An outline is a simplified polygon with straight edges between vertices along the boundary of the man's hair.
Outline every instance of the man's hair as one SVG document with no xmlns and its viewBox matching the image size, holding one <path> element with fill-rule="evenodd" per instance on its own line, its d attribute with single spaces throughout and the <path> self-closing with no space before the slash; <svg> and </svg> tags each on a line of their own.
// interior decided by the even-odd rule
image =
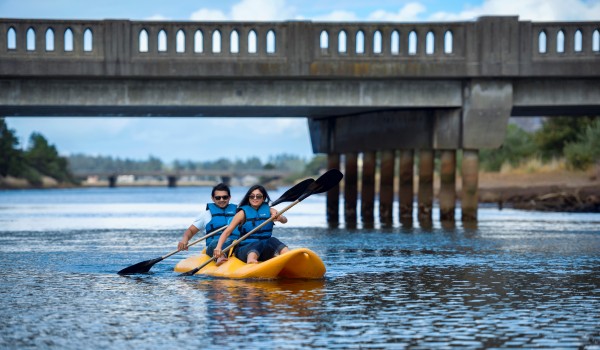
<svg viewBox="0 0 600 350">
<path fill-rule="evenodd" d="M 216 191 L 226 191 L 229 197 L 230 196 L 231 196 L 229 187 L 223 183 L 218 183 L 220 184 L 215 185 L 212 190 L 211 197 L 214 197 Z"/>
</svg>

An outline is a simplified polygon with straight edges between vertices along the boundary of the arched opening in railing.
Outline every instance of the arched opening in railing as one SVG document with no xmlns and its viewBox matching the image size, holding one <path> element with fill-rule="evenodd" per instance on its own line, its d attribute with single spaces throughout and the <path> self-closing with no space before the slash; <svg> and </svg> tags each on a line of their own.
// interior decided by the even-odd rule
<svg viewBox="0 0 600 350">
<path fill-rule="evenodd" d="M 377 30 L 373 35 L 373 53 L 377 54 L 381 54 L 383 49 L 383 47 L 382 36 L 381 31 Z"/>
<path fill-rule="evenodd" d="M 396 30 L 395 30 L 391 33 L 390 42 L 390 46 L 391 54 L 394 55 L 398 55 L 400 52 L 400 33 Z"/>
<path fill-rule="evenodd" d="M 88 28 L 84 31 L 83 42 L 84 52 L 91 52 L 93 49 L 93 33 L 91 29 L 89 28 Z"/>
<path fill-rule="evenodd" d="M 149 36 L 147 30 L 143 29 L 142 29 L 139 34 L 138 39 L 138 48 L 139 52 L 143 53 L 148 52 L 148 42 Z"/>
<path fill-rule="evenodd" d="M 236 54 L 239 53 L 239 35 L 237 30 L 233 30 L 230 35 L 230 53 Z"/>
<path fill-rule="evenodd" d="M 435 53 L 435 34 L 431 31 L 429 31 L 426 35 L 426 54 L 431 55 Z"/>
<path fill-rule="evenodd" d="M 452 31 L 449 30 L 445 32 L 444 37 L 444 53 L 447 54 L 452 54 L 453 52 L 453 35 Z"/>
<path fill-rule="evenodd" d="M 345 31 L 343 30 L 341 30 L 338 35 L 338 53 L 346 53 L 347 51 L 347 35 Z"/>
<path fill-rule="evenodd" d="M 408 51 L 409 55 L 416 55 L 417 53 L 418 46 L 417 39 L 418 39 L 416 31 L 412 30 L 409 34 L 408 39 Z"/>
<path fill-rule="evenodd" d="M 364 36 L 364 32 L 361 30 L 359 30 L 356 35 L 355 49 L 355 53 L 358 54 L 364 54 L 365 50 Z"/>
<path fill-rule="evenodd" d="M 73 31 L 69 28 L 68 27 L 65 31 L 64 36 L 64 50 L 65 52 L 69 52 L 73 51 L 74 41 L 73 35 Z"/>
<path fill-rule="evenodd" d="M 7 32 L 7 49 L 10 50 L 15 50 L 16 48 L 16 30 L 13 28 L 15 27 L 10 27 Z"/>
<path fill-rule="evenodd" d="M 54 31 L 52 28 L 48 28 L 46 31 L 45 36 L 45 49 L 47 52 L 51 52 L 55 50 L 55 45 L 54 41 L 55 34 L 54 36 Z"/>
<path fill-rule="evenodd" d="M 176 53 L 185 53 L 186 49 L 185 44 L 185 32 L 182 30 L 184 29 L 179 29 L 176 34 Z"/>
<path fill-rule="evenodd" d="M 36 35 L 35 30 L 31 27 L 27 30 L 26 35 L 27 43 L 26 47 L 27 51 L 35 51 L 36 49 L 35 43 L 36 41 Z"/>
<path fill-rule="evenodd" d="M 204 43 L 203 32 L 199 29 L 195 32 L 194 37 L 194 52 L 197 53 L 202 53 L 203 51 Z"/>
<path fill-rule="evenodd" d="M 248 53 L 255 54 L 257 53 L 258 44 L 257 40 L 258 38 L 257 34 L 255 30 L 251 30 L 248 35 Z"/>
<path fill-rule="evenodd" d="M 276 52 L 276 36 L 274 30 L 269 30 L 267 33 L 266 37 L 266 41 L 267 45 L 266 51 L 268 54 L 272 54 Z"/>
<path fill-rule="evenodd" d="M 564 53 L 565 49 L 565 35 L 563 31 L 564 30 L 560 30 L 557 35 L 556 40 L 556 52 L 559 53 Z"/>
<path fill-rule="evenodd" d="M 326 30 L 322 30 L 324 31 L 321 31 L 320 36 L 319 43 L 320 41 L 320 47 L 323 51 L 324 50 L 328 49 L 329 45 L 329 35 L 327 31 Z"/>
<path fill-rule="evenodd" d="M 161 29 L 158 34 L 158 52 L 166 52 L 167 50 L 167 34 L 165 30 L 163 29 Z"/>
<path fill-rule="evenodd" d="M 547 51 L 547 37 L 546 32 L 542 30 L 539 34 L 538 37 L 538 53 L 543 54 L 545 54 Z"/>
<path fill-rule="evenodd" d="M 573 48 L 575 52 L 581 52 L 583 48 L 582 47 L 582 34 L 581 30 L 578 29 L 575 33 L 574 35 L 574 39 Z"/>
<path fill-rule="evenodd" d="M 221 34 L 219 30 L 215 30 L 212 35 L 212 53 L 220 53 L 221 51 Z"/>
<path fill-rule="evenodd" d="M 592 39 L 592 51 L 595 52 L 600 52 L 600 30 L 596 30 L 593 32 Z"/>
</svg>

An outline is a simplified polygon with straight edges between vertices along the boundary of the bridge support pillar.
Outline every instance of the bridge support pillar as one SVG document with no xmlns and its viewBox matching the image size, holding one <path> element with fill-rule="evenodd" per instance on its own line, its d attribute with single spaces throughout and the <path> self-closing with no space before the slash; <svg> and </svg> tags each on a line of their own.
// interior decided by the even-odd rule
<svg viewBox="0 0 600 350">
<path fill-rule="evenodd" d="M 108 182 L 109 188 L 115 188 L 117 183 L 117 175 L 111 175 L 109 176 L 108 177 Z"/>
<path fill-rule="evenodd" d="M 363 224 L 363 228 L 374 228 L 374 210 L 375 188 L 376 157 L 376 152 L 371 151 L 369 152 L 364 152 L 362 159 L 362 168 L 361 191 L 361 219 Z"/>
<path fill-rule="evenodd" d="M 380 182 L 379 191 L 379 200 L 380 220 L 382 227 L 391 227 L 393 224 L 393 206 L 394 190 L 393 186 L 395 162 L 395 151 L 391 150 L 386 150 L 381 152 Z"/>
<path fill-rule="evenodd" d="M 463 150 L 462 169 L 462 189 L 461 198 L 462 220 L 464 222 L 471 222 L 477 220 L 478 196 L 478 181 L 479 159 L 478 150 Z"/>
<path fill-rule="evenodd" d="M 334 228 L 339 226 L 339 196 L 340 194 L 339 185 L 337 185 L 328 191 L 326 195 L 326 209 L 327 221 L 330 227 Z M 327 163 L 328 169 L 340 169 L 340 158 L 339 154 L 335 153 L 329 153 L 327 157 Z"/>
<path fill-rule="evenodd" d="M 221 182 L 226 185 L 229 186 L 230 186 L 231 182 L 231 177 L 229 176 L 222 176 L 221 178 Z"/>
<path fill-rule="evenodd" d="M 428 149 L 419 151 L 419 174 L 418 197 L 418 217 L 419 221 L 422 225 L 431 226 L 432 217 L 433 195 L 433 181 L 434 159 L 434 150 Z"/>
<path fill-rule="evenodd" d="M 440 217 L 440 221 L 455 221 L 455 212 L 456 190 L 455 186 L 456 182 L 456 151 L 452 150 L 444 150 L 440 152 L 440 190 L 439 195 Z"/>
<path fill-rule="evenodd" d="M 403 226 L 411 227 L 413 219 L 414 186 L 414 150 L 405 150 L 400 150 L 399 186 L 399 213 L 400 221 Z"/>
<path fill-rule="evenodd" d="M 171 175 L 167 176 L 168 183 L 168 187 L 170 188 L 174 188 L 177 187 L 177 176 L 176 176 Z"/>
<path fill-rule="evenodd" d="M 357 163 L 357 153 L 345 153 L 345 165 L 344 188 L 345 221 L 346 228 L 356 228 L 357 224 L 357 214 L 356 210 L 357 206 L 357 186 L 358 182 Z"/>
</svg>

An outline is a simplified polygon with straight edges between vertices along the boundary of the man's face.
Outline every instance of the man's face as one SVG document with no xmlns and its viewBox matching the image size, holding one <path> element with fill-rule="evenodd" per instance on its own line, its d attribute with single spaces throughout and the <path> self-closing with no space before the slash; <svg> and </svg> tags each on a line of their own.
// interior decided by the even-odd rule
<svg viewBox="0 0 600 350">
<path fill-rule="evenodd" d="M 228 195 L 227 191 L 215 191 L 214 195 L 212 198 L 213 202 L 220 208 L 224 208 L 228 205 L 230 200 L 230 196 Z"/>
</svg>

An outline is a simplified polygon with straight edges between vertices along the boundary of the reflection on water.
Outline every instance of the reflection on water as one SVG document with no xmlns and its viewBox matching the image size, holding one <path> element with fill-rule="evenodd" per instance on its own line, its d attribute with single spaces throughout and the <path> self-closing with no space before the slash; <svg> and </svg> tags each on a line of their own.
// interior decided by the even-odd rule
<svg viewBox="0 0 600 350">
<path fill-rule="evenodd" d="M 320 255 L 327 267 L 326 279 L 314 281 L 290 280 L 273 281 L 217 279 L 200 276 L 180 278 L 172 269 L 179 260 L 200 251 L 198 246 L 157 263 L 148 275 L 118 276 L 116 271 L 137 262 L 161 256 L 172 250 L 197 211 L 196 200 L 187 198 L 194 189 L 170 191 L 166 189 L 123 190 L 105 189 L 57 197 L 49 192 L 27 192 L 20 197 L 0 191 L 0 320 L 0 349 L 40 348 L 67 349 L 96 348 L 126 349 L 183 348 L 219 348 L 235 346 L 258 348 L 385 348 L 429 349 L 540 348 L 583 349 L 600 348 L 600 216 L 591 214 L 560 214 L 481 209 L 477 228 L 464 228 L 460 222 L 446 228 L 434 220 L 431 229 L 420 226 L 364 229 L 327 228 L 323 217 L 324 199 L 318 196 L 289 210 L 290 224 L 276 227 L 276 235 L 291 247 L 308 247 Z"/>
</svg>

